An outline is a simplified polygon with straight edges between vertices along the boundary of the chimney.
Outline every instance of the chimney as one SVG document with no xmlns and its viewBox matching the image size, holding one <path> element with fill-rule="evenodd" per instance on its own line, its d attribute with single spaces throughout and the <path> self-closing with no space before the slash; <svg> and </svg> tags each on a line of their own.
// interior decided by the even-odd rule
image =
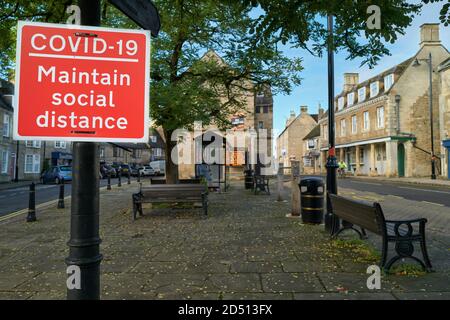
<svg viewBox="0 0 450 320">
<path fill-rule="evenodd" d="M 307 114 L 308 112 L 308 107 L 306 106 L 300 106 L 300 114 L 304 114 L 302 113 Z"/>
<path fill-rule="evenodd" d="M 321 119 L 324 113 L 325 112 L 320 103 L 319 102 L 318 111 L 318 119 Z"/>
<path fill-rule="evenodd" d="M 286 123 L 286 127 L 290 125 L 295 119 L 296 117 L 295 111 L 291 110 L 290 112 L 290 116 L 287 120 Z"/>
<path fill-rule="evenodd" d="M 421 47 L 425 45 L 434 45 L 439 44 L 441 43 L 439 33 L 439 24 L 437 23 L 426 23 L 420 26 L 420 36 L 421 40 L 420 45 Z"/>
<path fill-rule="evenodd" d="M 357 73 L 344 73 L 344 92 L 349 91 L 353 89 L 353 87 L 357 85 L 359 81 L 359 74 Z"/>
</svg>

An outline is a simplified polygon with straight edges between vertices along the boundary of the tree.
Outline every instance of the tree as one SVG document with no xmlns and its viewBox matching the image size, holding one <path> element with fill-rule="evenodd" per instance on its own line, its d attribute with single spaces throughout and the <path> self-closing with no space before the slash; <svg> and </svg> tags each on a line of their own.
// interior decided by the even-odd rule
<svg viewBox="0 0 450 320">
<path fill-rule="evenodd" d="M 254 32 L 269 37 L 277 37 L 284 44 L 289 43 L 296 47 L 304 49 L 316 56 L 322 56 L 323 52 L 327 50 L 328 37 L 326 21 L 325 17 L 330 13 L 335 16 L 334 36 L 334 50 L 347 50 L 349 59 L 362 58 L 362 65 L 366 64 L 370 67 L 375 66 L 382 56 L 389 55 L 389 51 L 384 43 L 394 43 L 397 39 L 399 34 L 404 34 L 405 28 L 410 25 L 415 15 L 419 14 L 424 5 L 439 2 L 447 2 L 447 0 L 425 0 L 412 4 L 404 0 L 374 0 L 370 1 L 340 0 L 318 0 L 314 1 L 300 0 L 272 1 L 268 0 L 242 0 L 243 4 L 261 8 L 265 12 L 259 18 Z M 367 20 L 370 15 L 367 10 L 370 5 L 377 5 L 381 10 L 381 29 L 367 29 Z M 442 23 L 447 26 L 450 24 L 450 3 L 444 3 L 439 15 Z"/>
<path fill-rule="evenodd" d="M 242 5 L 235 1 L 203 0 L 205 1 L 178 0 L 174 1 L 155 1 L 161 16 L 162 30 L 159 37 L 153 41 L 151 116 L 157 126 L 163 126 L 166 142 L 166 173 L 168 182 L 173 182 L 176 178 L 177 167 L 169 160 L 174 143 L 170 141 L 173 131 L 179 128 L 191 129 L 195 121 L 201 121 L 205 126 L 213 123 L 222 129 L 230 125 L 229 116 L 237 111 L 242 104 L 242 92 L 253 89 L 244 84 L 249 81 L 255 84 L 254 91 L 264 85 L 270 85 L 274 92 L 290 93 L 291 85 L 301 83 L 297 73 L 301 70 L 300 59 L 287 59 L 277 48 L 277 39 L 270 37 L 262 39 L 250 34 L 255 22 L 250 16 L 250 7 Z M 223 64 L 217 59 L 201 58 L 208 50 L 215 50 L 223 59 Z"/>
<path fill-rule="evenodd" d="M 172 132 L 179 128 L 190 128 L 195 121 L 202 121 L 204 125 L 215 124 L 221 128 L 230 126 L 229 116 L 237 111 L 242 104 L 242 90 L 257 90 L 262 86 L 269 85 L 274 93 L 280 92 L 289 93 L 293 85 L 300 84 L 299 72 L 301 68 L 300 59 L 288 59 L 277 48 L 277 39 L 269 36 L 262 39 L 250 34 L 255 22 L 250 16 L 251 7 L 243 5 L 236 1 L 204 0 L 200 1 L 192 0 L 156 0 L 155 4 L 160 14 L 162 27 L 158 38 L 152 41 L 151 74 L 151 101 L 150 112 L 155 125 L 163 128 L 166 144 L 166 174 L 168 183 L 174 183 L 177 177 L 177 168 L 170 160 L 171 151 L 174 145 L 171 140 Z M 14 29 L 18 19 L 52 22 L 63 22 L 66 18 L 65 9 L 72 1 L 55 0 L 51 1 L 20 1 L 2 0 L 2 34 L 6 33 L 3 48 L 14 48 Z M 134 27 L 104 0 L 102 24 L 117 27 Z M 14 49 L 9 49 L 2 58 L 2 68 L 3 72 L 13 65 Z M 226 63 L 219 63 L 214 59 L 200 59 L 210 49 L 221 55 Z M 254 86 L 244 85 L 250 81 Z"/>
</svg>

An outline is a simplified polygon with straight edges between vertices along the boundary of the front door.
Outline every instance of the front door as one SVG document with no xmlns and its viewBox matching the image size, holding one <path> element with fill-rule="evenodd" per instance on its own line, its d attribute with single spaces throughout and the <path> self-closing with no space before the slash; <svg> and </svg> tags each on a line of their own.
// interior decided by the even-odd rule
<svg viewBox="0 0 450 320">
<path fill-rule="evenodd" d="M 399 177 L 404 177 L 405 175 L 405 149 L 403 144 L 399 144 L 398 147 L 398 173 Z"/>
</svg>

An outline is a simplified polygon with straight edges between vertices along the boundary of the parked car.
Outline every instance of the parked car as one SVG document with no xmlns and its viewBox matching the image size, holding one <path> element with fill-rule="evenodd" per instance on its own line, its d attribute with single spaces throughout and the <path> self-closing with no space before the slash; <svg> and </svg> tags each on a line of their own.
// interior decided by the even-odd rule
<svg viewBox="0 0 450 320">
<path fill-rule="evenodd" d="M 154 169 L 155 175 L 165 175 L 165 160 L 156 160 L 158 161 L 154 161 L 150 162 L 150 167 Z"/>
<path fill-rule="evenodd" d="M 127 176 L 129 173 L 131 176 L 131 170 L 132 172 L 130 165 L 126 164 L 122 164 L 120 165 L 121 169 L 122 175 Z"/>
<path fill-rule="evenodd" d="M 103 179 L 108 177 L 108 174 L 110 174 L 111 178 L 113 178 L 117 177 L 117 172 L 115 168 L 110 165 L 103 164 L 102 166 L 101 164 L 100 170 L 101 174 L 101 178 Z"/>
<path fill-rule="evenodd" d="M 122 170 L 121 165 L 117 164 L 112 164 L 111 167 L 113 167 L 115 169 L 116 173 L 117 176 L 120 173 L 122 176 L 123 174 Z"/>
<path fill-rule="evenodd" d="M 135 165 L 136 166 L 131 166 L 131 176 L 136 177 L 140 174 L 139 173 L 140 167 L 139 167 Z"/>
<path fill-rule="evenodd" d="M 64 165 L 61 165 L 57 166 L 53 166 L 51 167 L 43 173 L 41 177 L 43 185 L 44 184 L 51 182 L 50 183 L 60 184 L 61 182 L 72 181 L 72 167 L 70 166 Z"/>
<path fill-rule="evenodd" d="M 142 176 L 151 176 L 155 175 L 155 171 L 154 170 L 151 166 L 146 166 L 139 168 L 139 171 L 141 175 Z"/>
</svg>

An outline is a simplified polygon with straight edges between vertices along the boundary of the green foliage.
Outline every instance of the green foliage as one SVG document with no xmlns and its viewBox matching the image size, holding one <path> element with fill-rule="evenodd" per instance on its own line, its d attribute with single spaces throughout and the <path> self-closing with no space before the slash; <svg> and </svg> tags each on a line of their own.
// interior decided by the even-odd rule
<svg viewBox="0 0 450 320">
<path fill-rule="evenodd" d="M 362 64 L 366 64 L 370 67 L 375 66 L 382 56 L 390 54 L 385 43 L 394 43 L 411 23 L 415 15 L 419 14 L 424 4 L 443 1 L 441 0 L 424 0 L 415 4 L 410 3 L 404 0 L 373 0 L 369 1 L 341 0 L 318 0 L 314 1 L 300 0 L 273 1 L 269 0 L 242 0 L 244 4 L 252 5 L 263 9 L 265 13 L 260 16 L 254 32 L 265 37 L 276 35 L 284 44 L 289 43 L 296 47 L 304 49 L 316 56 L 322 56 L 328 47 L 327 15 L 331 14 L 335 17 L 334 36 L 333 46 L 337 51 L 344 50 L 348 52 L 348 59 L 362 58 Z M 366 23 L 369 16 L 366 9 L 371 5 L 378 5 L 381 10 L 381 29 L 368 29 Z M 440 15 L 441 22 L 448 26 L 450 17 L 449 10 L 450 4 L 443 5 Z"/>
<path fill-rule="evenodd" d="M 409 276 L 416 277 L 425 275 L 426 273 L 420 265 L 414 264 L 407 264 L 403 263 L 394 266 L 391 268 L 390 273 L 395 275 L 404 276 Z"/>
</svg>

